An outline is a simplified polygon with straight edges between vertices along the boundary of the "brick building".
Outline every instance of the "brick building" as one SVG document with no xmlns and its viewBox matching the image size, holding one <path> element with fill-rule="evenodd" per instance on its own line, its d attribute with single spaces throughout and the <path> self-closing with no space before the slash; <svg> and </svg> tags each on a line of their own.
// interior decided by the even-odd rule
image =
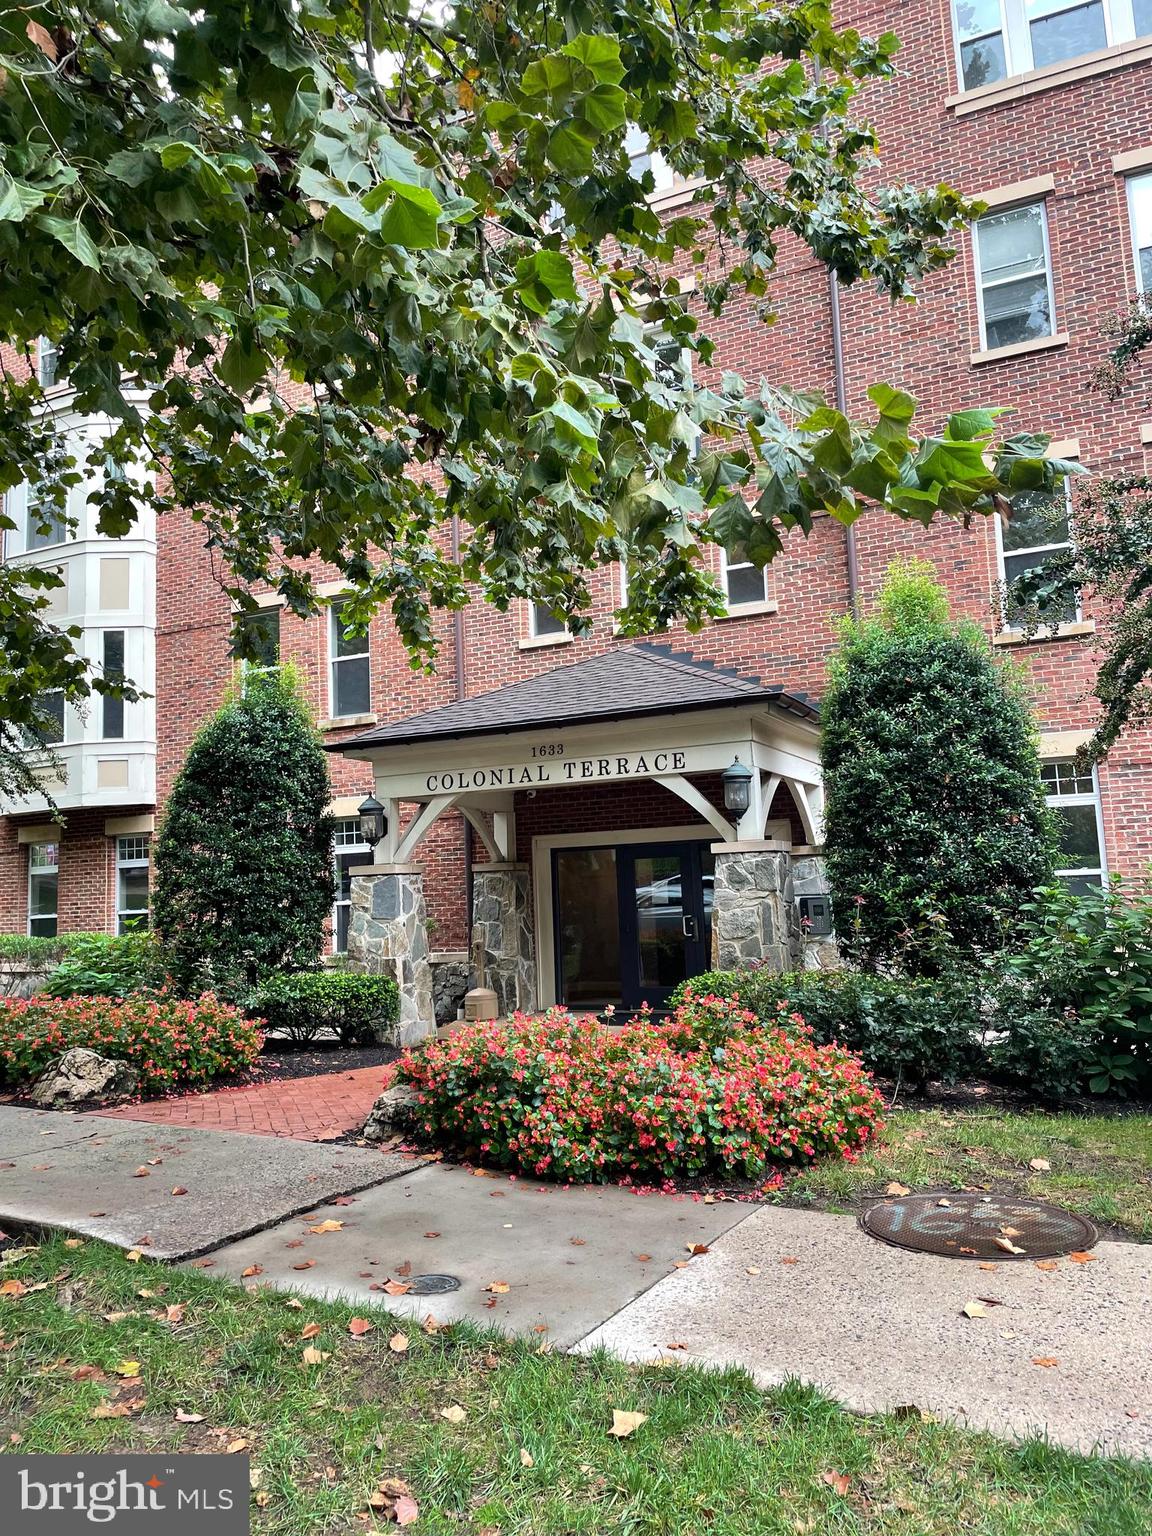
<svg viewBox="0 0 1152 1536">
<path fill-rule="evenodd" d="M 479 603 L 441 620 L 437 676 L 413 673 L 384 615 L 363 642 L 342 636 L 337 584 L 324 588 L 333 608 L 305 623 L 266 603 L 264 620 L 304 680 L 332 753 L 340 889 L 332 944 L 373 944 L 429 982 L 421 945 L 456 956 L 469 944 L 471 908 L 502 1003 L 637 1001 L 711 953 L 712 901 L 728 912 L 720 956 L 738 954 L 749 938 L 795 944 L 797 874 L 819 928 L 819 788 L 813 715 L 837 617 L 872 596 L 895 554 L 913 551 L 934 561 L 953 597 L 1033 679 L 1049 792 L 1064 814 L 1066 873 L 1080 881 L 1142 870 L 1152 856 L 1152 742 L 1144 731 L 1125 737 L 1096 775 L 1074 774 L 1069 759 L 1090 728 L 1096 616 L 1088 599 L 1053 630 L 1028 641 L 1002 610 L 997 587 L 1067 537 L 1059 500 L 1015 521 L 1008 535 L 990 520 L 964 531 L 948 521 L 926 532 L 875 512 L 849 533 L 825 517 L 765 573 L 710 551 L 729 613 L 695 636 L 676 628 L 637 648 L 613 631 L 626 573 L 598 572 L 593 633 L 575 639 L 549 614 L 521 605 L 505 616 Z M 1014 426 L 1051 432 L 1058 452 L 1093 470 L 1150 472 L 1152 402 L 1137 387 L 1115 404 L 1086 386 L 1107 348 L 1101 325 L 1152 281 L 1152 5 L 1149 0 L 1029 0 L 912 0 L 900 10 L 848 2 L 839 19 L 872 34 L 894 26 L 904 42 L 897 79 L 868 89 L 862 108 L 880 132 L 886 179 L 949 182 L 990 205 L 949 268 L 924 282 L 917 304 L 894 306 L 863 289 L 838 292 L 804 250 L 785 248 L 773 294 L 780 321 L 769 329 L 748 304 L 704 323 L 722 368 L 824 391 L 863 415 L 868 384 L 882 379 L 912 390 L 928 427 L 960 405 L 1011 406 Z M 230 682 L 229 609 L 195 524 L 173 517 L 122 542 L 91 537 L 80 486 L 72 508 L 82 524 L 70 540 L 27 536 L 26 506 L 15 492 L 6 558 L 58 564 L 68 579 L 56 613 L 83 626 L 89 655 L 126 671 L 155 698 L 68 714 L 61 724 L 63 832 L 33 802 L 9 806 L 0 821 L 0 929 L 32 933 L 124 926 L 147 904 L 148 839 L 193 733 Z M 366 864 L 354 810 L 373 785 L 393 814 L 352 914 L 349 869 Z M 762 913 L 735 898 L 737 853 L 781 886 Z M 730 753 L 755 770 L 749 812 L 726 811 L 719 775 Z M 636 679 L 597 671 L 598 658 L 638 648 L 654 707 L 634 710 Z M 592 763 L 540 781 L 476 782 L 476 772 Z M 53 397 L 62 430 L 99 434 L 108 424 L 70 419 L 64 383 Z M 659 206 L 672 210 L 693 194 L 656 167 Z M 481 700 L 477 697 L 535 679 L 543 691 Z M 580 713 L 585 692 L 599 687 L 600 713 Z M 404 924 L 427 913 L 431 938 Z M 598 980 L 574 955 L 602 960 Z M 618 685 L 633 704 L 615 709 Z"/>
</svg>

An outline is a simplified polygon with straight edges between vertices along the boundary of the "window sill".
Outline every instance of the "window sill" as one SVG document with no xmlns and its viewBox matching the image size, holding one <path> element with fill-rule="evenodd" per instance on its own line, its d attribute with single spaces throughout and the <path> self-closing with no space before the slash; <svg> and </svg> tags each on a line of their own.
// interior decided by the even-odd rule
<svg viewBox="0 0 1152 1536">
<path fill-rule="evenodd" d="M 1019 75 L 946 98 L 945 107 L 958 117 L 1009 104 L 1036 94 L 1152 59 L 1152 39 L 1142 38 L 1116 44 L 1108 48 Z"/>
<path fill-rule="evenodd" d="M 657 191 L 649 195 L 648 200 L 649 207 L 656 213 L 693 202 L 696 194 L 701 188 L 710 185 L 705 178 L 697 178 L 668 189 Z"/>
<path fill-rule="evenodd" d="M 569 633 L 565 632 L 519 639 L 518 644 L 520 650 L 541 648 L 571 643 L 573 636 Z"/>
<path fill-rule="evenodd" d="M 992 637 L 993 646 L 1010 646 L 1040 643 L 1066 639 L 1081 638 L 1095 633 L 1096 629 L 1095 621 L 1090 619 L 1060 624 L 1055 629 L 1048 627 L 1041 627 L 1031 634 L 1027 634 L 1021 629 L 1007 628 Z"/>
<path fill-rule="evenodd" d="M 376 713 L 369 712 L 350 716 L 322 718 L 317 723 L 318 730 L 325 731 L 354 727 L 376 725 L 379 717 Z"/>
<path fill-rule="evenodd" d="M 716 616 L 716 621 L 719 622 L 776 613 L 779 607 L 778 601 L 770 600 L 765 601 L 734 605 L 724 613 Z"/>
<path fill-rule="evenodd" d="M 1140 426 L 1140 440 L 1142 445 L 1146 447 L 1152 447 L 1152 423 L 1145 423 Z"/>
<path fill-rule="evenodd" d="M 1008 360 L 1016 357 L 1066 347 L 1071 339 L 1069 333 L 1062 332 L 1047 336 L 995 348 L 971 352 L 970 357 L 970 365 L 977 366 Z"/>
</svg>

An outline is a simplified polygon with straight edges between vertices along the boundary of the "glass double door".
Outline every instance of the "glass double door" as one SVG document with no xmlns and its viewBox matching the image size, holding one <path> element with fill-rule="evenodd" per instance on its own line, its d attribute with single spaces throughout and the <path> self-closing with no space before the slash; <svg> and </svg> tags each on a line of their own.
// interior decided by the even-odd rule
<svg viewBox="0 0 1152 1536">
<path fill-rule="evenodd" d="M 706 969 L 710 963 L 714 858 L 705 842 L 618 845 L 599 848 L 556 849 L 553 854 L 553 886 L 558 999 L 573 1009 L 599 1009 L 609 1003 L 631 1010 L 646 1002 L 654 1009 L 665 1008 L 670 993 L 681 981 Z"/>
</svg>

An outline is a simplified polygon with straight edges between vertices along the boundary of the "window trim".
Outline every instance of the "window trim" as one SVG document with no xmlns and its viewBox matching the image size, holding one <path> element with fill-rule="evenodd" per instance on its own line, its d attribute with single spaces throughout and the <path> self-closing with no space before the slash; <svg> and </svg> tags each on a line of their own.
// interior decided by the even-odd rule
<svg viewBox="0 0 1152 1536">
<path fill-rule="evenodd" d="M 1021 624 L 1009 624 L 1005 602 L 1008 583 L 1004 558 L 1018 555 L 1057 551 L 1070 548 L 1073 542 L 1071 535 L 1072 495 L 1071 476 L 1064 479 L 1064 491 L 1070 535 L 1067 540 L 1006 551 L 1004 545 L 1004 528 L 1002 518 L 994 516 L 996 556 L 999 591 L 997 600 L 1000 614 L 999 636 L 1023 636 L 1025 627 Z M 1074 632 L 1085 623 L 1081 595 L 1077 592 L 1075 617 L 1049 625 L 1043 625 L 1038 629 L 1034 638 L 1043 639 Z M 1063 454 L 1057 456 L 1071 458 L 1079 455 Z"/>
<path fill-rule="evenodd" d="M 28 843 L 28 863 L 26 892 L 27 904 L 26 930 L 29 936 L 56 937 L 59 930 L 59 867 L 60 841 L 45 840 Z M 34 877 L 50 875 L 55 879 L 55 911 L 50 915 L 53 923 L 53 933 L 46 935 L 36 935 L 31 925 L 34 919 L 32 897 Z M 36 850 L 43 847 L 56 848 L 56 857 L 53 865 L 36 868 Z M 35 921 L 44 921 L 50 914 L 35 914 Z"/>
<path fill-rule="evenodd" d="M 1137 295 L 1152 295 L 1152 285 L 1146 288 L 1143 279 L 1138 240 L 1135 200 L 1135 191 L 1138 183 L 1146 183 L 1149 206 L 1149 218 L 1152 223 L 1152 168 L 1146 167 L 1128 173 L 1125 177 L 1126 186 L 1125 190 L 1135 287 Z"/>
<path fill-rule="evenodd" d="M 118 834 L 115 838 L 115 863 L 116 933 L 121 936 L 128 932 L 145 931 L 149 928 L 151 919 L 150 910 L 152 890 L 151 869 L 151 835 L 139 834 Z M 148 905 L 142 910 L 125 908 L 123 904 L 121 877 L 124 870 L 144 868 L 149 871 L 148 886 Z M 126 858 L 123 853 L 124 844 L 145 844 L 146 855 Z M 129 928 L 125 926 L 125 917 L 133 917 L 138 919 L 143 914 L 144 923 L 133 922 Z"/>
<path fill-rule="evenodd" d="M 744 602 L 732 602 L 728 585 L 729 571 L 751 568 L 755 568 L 755 563 L 749 560 L 739 561 L 730 560 L 727 549 L 721 544 L 719 548 L 720 564 L 720 586 L 725 605 L 725 612 L 722 618 L 737 618 L 778 611 L 778 603 L 771 597 L 769 565 L 761 567 L 763 597 Z"/>
<path fill-rule="evenodd" d="M 537 628 L 537 609 L 546 606 L 527 599 L 523 599 L 524 619 L 524 630 L 518 643 L 521 650 L 530 649 L 570 643 L 575 638 L 567 626 L 560 630 L 538 633 Z"/>
<path fill-rule="evenodd" d="M 971 223 L 974 283 L 978 318 L 980 350 L 982 355 L 1003 354 L 1014 348 L 1039 344 L 1052 345 L 1061 334 L 1057 323 L 1056 301 L 1047 202 L 1047 195 L 1036 198 L 1014 201 L 994 208 Z M 1025 338 L 1022 342 L 1004 343 L 990 348 L 988 341 L 984 299 L 985 284 L 980 249 L 979 225 L 985 218 L 996 217 L 1030 208 L 1038 208 L 1041 216 L 1044 267 L 1047 289 L 1050 331 L 1045 335 Z M 1013 278 L 995 286 L 1003 286 L 1020 278 Z"/>
<path fill-rule="evenodd" d="M 1132 0 L 1100 0 L 1105 38 L 1104 46 L 1036 66 L 1031 23 L 1086 6 L 1091 0 L 1067 0 L 1042 16 L 1029 17 L 1027 0 L 1000 0 L 1000 31 L 979 33 L 962 41 L 970 42 L 997 35 L 1002 39 L 1006 72 L 1000 79 L 969 88 L 964 83 L 962 47 L 955 0 L 949 5 L 957 95 L 945 104 L 956 109 L 967 98 L 982 92 L 992 94 L 1005 88 L 1011 91 L 1035 77 L 1038 81 L 1037 88 L 1041 88 L 1050 72 L 1056 74 L 1089 61 L 1110 60 L 1113 51 L 1150 42 L 1152 38 L 1136 32 Z"/>
<path fill-rule="evenodd" d="M 350 896 L 347 902 L 341 899 L 339 893 L 338 856 L 343 853 L 372 855 L 371 845 L 358 838 L 347 843 L 337 844 L 337 829 L 344 825 L 354 826 L 359 832 L 358 816 L 334 818 L 332 844 L 332 856 L 334 895 L 331 912 L 331 954 L 347 954 L 347 948 L 339 949 L 339 909 L 351 906 Z"/>
<path fill-rule="evenodd" d="M 338 708 L 337 669 L 346 662 L 366 660 L 368 672 L 368 712 L 371 713 L 372 687 L 372 672 L 370 630 L 366 630 L 362 637 L 364 650 L 342 658 L 338 653 L 338 644 L 346 626 L 341 626 L 339 634 L 337 630 L 339 612 L 348 600 L 347 596 L 336 596 L 329 602 L 328 643 L 328 660 L 329 720 L 334 723 L 361 719 L 365 711 L 357 711 L 341 713 Z"/>
<path fill-rule="evenodd" d="M 1078 879 L 1099 875 L 1101 888 L 1106 888 L 1109 882 L 1109 870 L 1102 809 L 1102 800 L 1097 766 L 1093 764 L 1091 768 L 1092 792 L 1076 792 L 1067 794 L 1049 793 L 1047 785 L 1044 786 L 1045 801 L 1050 810 L 1059 810 L 1062 806 L 1092 805 L 1095 811 L 1096 830 L 1100 861 L 1099 866 L 1087 866 L 1060 868 L 1054 870 L 1055 877 L 1061 880 Z M 1041 758 L 1041 767 L 1065 763 L 1074 764 L 1074 758 L 1062 757 Z"/>
</svg>

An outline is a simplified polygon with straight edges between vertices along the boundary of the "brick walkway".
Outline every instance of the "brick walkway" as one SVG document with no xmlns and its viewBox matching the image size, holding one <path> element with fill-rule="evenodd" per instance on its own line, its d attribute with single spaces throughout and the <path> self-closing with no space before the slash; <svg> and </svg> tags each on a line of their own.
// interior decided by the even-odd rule
<svg viewBox="0 0 1152 1536">
<path fill-rule="evenodd" d="M 384 1085 L 386 1068 L 370 1068 L 249 1085 L 118 1107 L 94 1112 L 108 1117 L 315 1141 L 332 1140 L 359 1128 Z"/>
</svg>

